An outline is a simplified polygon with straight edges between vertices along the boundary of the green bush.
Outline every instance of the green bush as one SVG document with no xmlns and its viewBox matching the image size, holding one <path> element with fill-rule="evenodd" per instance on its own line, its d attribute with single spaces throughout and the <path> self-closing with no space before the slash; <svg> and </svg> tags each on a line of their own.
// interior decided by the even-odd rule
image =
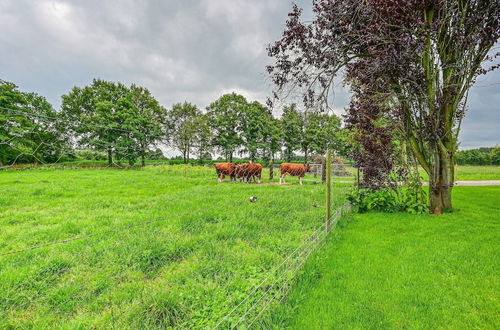
<svg viewBox="0 0 500 330">
<path fill-rule="evenodd" d="M 370 211 L 393 212 L 404 212 L 412 214 L 418 214 L 425 213 L 428 209 L 424 192 L 420 187 L 410 186 L 400 187 L 387 187 L 376 190 L 366 189 L 360 189 L 349 194 L 347 198 L 353 206 L 357 207 L 359 212 L 362 213 Z"/>
</svg>

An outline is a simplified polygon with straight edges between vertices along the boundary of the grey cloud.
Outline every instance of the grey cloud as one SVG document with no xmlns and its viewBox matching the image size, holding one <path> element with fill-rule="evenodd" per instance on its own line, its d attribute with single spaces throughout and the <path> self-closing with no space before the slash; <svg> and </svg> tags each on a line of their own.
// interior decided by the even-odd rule
<svg viewBox="0 0 500 330">
<path fill-rule="evenodd" d="M 0 78 L 14 82 L 26 90 L 36 91 L 45 96 L 57 107 L 60 102 L 60 96 L 76 85 L 86 85 L 95 77 L 127 83 L 137 83 L 150 89 L 163 105 L 169 107 L 174 103 L 187 100 L 203 108 L 224 93 L 234 90 L 253 100 L 264 102 L 272 89 L 265 73 L 265 65 L 270 63 L 265 46 L 280 37 L 289 10 L 292 4 L 292 0 L 184 0 L 156 0 L 144 1 L 134 0 L 110 1 L 88 0 L 60 1 L 52 0 L 0 0 L 0 45 Z M 500 93 L 500 84 L 490 88 L 474 88 L 470 94 L 470 112 L 463 125 L 462 146 L 492 145 L 500 142 L 498 131 L 500 121 L 498 108 Z M 334 109 L 339 112 L 349 103 L 349 92 L 339 86 L 335 91 Z M 304 16 L 311 17 L 310 0 L 296 1 L 304 9 Z M 496 71 L 493 78 L 500 82 L 500 77 Z"/>
<path fill-rule="evenodd" d="M 94 77 L 138 83 L 147 86 L 167 106 L 186 98 L 202 107 L 219 91 L 232 89 L 248 91 L 250 95 L 263 95 L 265 85 L 263 80 L 265 65 L 268 61 L 265 49 L 266 44 L 278 37 L 290 5 L 288 1 L 277 2 L 261 1 L 175 1 L 1 1 L 0 28 L 11 32 L 0 37 L 1 48 L 10 50 L 0 58 L 0 72 L 3 78 L 17 83 L 26 89 L 34 89 L 47 96 L 51 102 L 58 104 L 60 95 L 66 92 L 74 85 L 86 84 Z"/>
<path fill-rule="evenodd" d="M 469 94 L 468 101 L 468 110 L 463 121 L 460 136 L 460 147 L 464 149 L 472 148 L 480 146 L 491 146 L 500 145 L 500 70 L 490 72 L 487 76 L 480 77 L 477 82 L 472 88 Z"/>
</svg>

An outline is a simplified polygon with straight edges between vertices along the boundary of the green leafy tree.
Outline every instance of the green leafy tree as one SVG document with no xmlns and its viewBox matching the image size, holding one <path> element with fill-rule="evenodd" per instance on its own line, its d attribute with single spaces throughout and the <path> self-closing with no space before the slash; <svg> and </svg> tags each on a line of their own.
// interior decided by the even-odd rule
<svg viewBox="0 0 500 330">
<path fill-rule="evenodd" d="M 343 157 L 348 158 L 352 151 L 355 147 L 355 144 L 351 136 L 351 132 L 346 128 L 340 128 L 337 133 L 336 135 L 336 139 L 334 142 L 333 149 L 337 155 Z"/>
<path fill-rule="evenodd" d="M 69 144 L 70 137 L 64 131 L 64 127 L 60 120 L 60 115 L 56 112 L 52 106 L 44 97 L 34 93 L 24 93 L 26 104 L 26 111 L 31 114 L 32 129 L 28 136 L 32 146 L 31 156 L 34 162 L 38 162 L 51 163 L 59 161 L 63 157 L 74 153 Z"/>
<path fill-rule="evenodd" d="M 31 144 L 25 133 L 33 129 L 33 124 L 26 116 L 23 110 L 25 108 L 26 102 L 23 94 L 18 90 L 16 85 L 12 83 L 0 80 L 0 165 L 8 164 L 14 160 L 20 153 L 31 151 Z"/>
<path fill-rule="evenodd" d="M 171 126 L 171 140 L 170 138 L 171 145 L 181 152 L 185 164 L 190 160 L 190 152 L 195 147 L 197 135 L 197 127 L 198 119 L 201 115 L 201 111 L 196 106 L 186 102 L 174 104 L 172 108 L 168 113 L 168 120 Z"/>
<path fill-rule="evenodd" d="M 303 116 L 299 112 L 295 104 L 293 104 L 284 108 L 281 120 L 283 132 L 283 145 L 285 149 L 284 154 L 286 161 L 291 161 L 293 156 L 294 151 L 299 150 L 301 147 L 302 132 L 303 122 Z"/>
<path fill-rule="evenodd" d="M 210 127 L 208 115 L 204 114 L 195 118 L 194 123 L 195 134 L 194 145 L 200 164 L 204 164 L 203 163 L 204 158 L 209 157 L 211 158 L 212 148 L 212 143 L 213 135 Z"/>
<path fill-rule="evenodd" d="M 132 139 L 126 135 L 130 133 L 124 127 L 124 122 L 131 119 L 129 117 L 134 115 L 134 111 L 132 111 L 132 102 L 127 87 L 123 84 L 94 79 L 91 85 L 82 88 L 74 87 L 70 93 L 62 96 L 62 103 L 61 107 L 63 116 L 68 122 L 67 131 L 72 131 L 77 138 L 80 145 L 91 147 L 97 150 L 107 152 L 109 165 L 113 164 L 113 153 L 123 154 L 123 150 L 132 151 L 137 151 L 128 149 Z"/>
<path fill-rule="evenodd" d="M 456 155 L 456 163 L 462 165 L 487 165 L 491 164 L 492 160 L 491 158 L 492 154 L 487 152 L 483 152 L 478 149 L 472 149 L 470 150 L 458 151 Z"/>
<path fill-rule="evenodd" d="M 345 141 L 341 139 L 343 139 L 343 133 L 341 129 L 341 119 L 334 114 L 316 114 L 314 115 L 317 128 L 315 131 L 316 135 L 312 143 L 311 149 L 315 152 L 320 154 L 324 154 L 328 149 L 340 155 L 343 151 Z"/>
<path fill-rule="evenodd" d="M 242 152 L 247 152 L 251 160 L 255 160 L 258 155 L 265 152 L 264 151 L 267 145 L 266 137 L 269 130 L 269 125 L 272 117 L 267 107 L 266 107 L 256 101 L 249 104 L 245 107 L 243 107 L 239 130 L 243 148 Z"/>
<path fill-rule="evenodd" d="M 131 144 L 137 146 L 139 155 L 141 159 L 141 165 L 145 166 L 145 159 L 149 151 L 159 142 L 167 140 L 167 132 L 164 128 L 168 125 L 167 120 L 167 110 L 159 104 L 159 103 L 152 95 L 148 89 L 132 84 L 130 88 L 130 92 L 133 116 L 127 116 L 126 127 L 132 132 L 131 139 Z"/>
<path fill-rule="evenodd" d="M 317 149 L 322 128 L 322 120 L 323 120 L 322 116 L 317 113 L 308 111 L 302 114 L 303 119 L 302 128 L 302 133 L 300 137 L 300 142 L 301 150 L 304 154 L 304 163 L 307 163 L 310 152 L 314 150 L 315 146 Z"/>
<path fill-rule="evenodd" d="M 232 162 L 233 155 L 241 145 L 242 143 L 238 130 L 240 126 L 241 116 L 248 104 L 246 100 L 243 96 L 233 93 L 229 94 L 225 94 L 207 107 L 207 116 L 209 117 L 211 128 L 213 132 L 213 144 L 219 151 L 225 155 L 226 159 Z"/>
<path fill-rule="evenodd" d="M 48 101 L 43 97 L 35 93 L 26 93 L 19 91 L 17 85 L 0 79 L 0 165 L 27 162 L 53 162 L 58 160 L 69 147 L 67 138 L 58 124 L 58 115 Z"/>
<path fill-rule="evenodd" d="M 268 124 L 266 128 L 264 139 L 265 143 L 265 147 L 263 151 L 263 159 L 266 161 L 270 161 L 274 164 L 275 154 L 281 150 L 282 144 L 283 134 L 282 123 L 279 119 L 275 119 L 271 114 L 268 119 Z"/>
</svg>

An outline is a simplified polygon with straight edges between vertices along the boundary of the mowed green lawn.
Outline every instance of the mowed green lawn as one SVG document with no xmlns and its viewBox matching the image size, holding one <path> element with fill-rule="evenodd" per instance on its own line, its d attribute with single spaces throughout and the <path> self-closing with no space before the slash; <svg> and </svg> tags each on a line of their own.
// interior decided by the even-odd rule
<svg viewBox="0 0 500 330">
<path fill-rule="evenodd" d="M 374 213 L 360 214 L 344 221 L 335 235 L 330 237 L 326 245 L 309 259 L 296 287 L 292 291 L 286 303 L 262 323 L 263 327 L 302 329 L 330 329 L 405 328 L 496 329 L 500 327 L 500 187 L 456 187 L 454 189 L 456 213 L 439 216 Z"/>
<path fill-rule="evenodd" d="M 324 206 L 324 185 L 314 184 L 277 186 L 267 184 L 217 183 L 213 168 L 165 166 L 151 168 L 126 170 L 110 169 L 44 169 L 0 172 L 0 328 L 147 328 L 166 327 L 205 328 L 213 326 L 288 254 L 301 244 L 303 239 L 323 222 Z M 93 236 L 7 255 L 8 253 L 69 239 L 80 238 L 86 235 Z M 335 187 L 335 206 L 343 203 L 342 189 Z M 249 202 L 250 196 L 257 196 L 257 203 Z"/>
</svg>

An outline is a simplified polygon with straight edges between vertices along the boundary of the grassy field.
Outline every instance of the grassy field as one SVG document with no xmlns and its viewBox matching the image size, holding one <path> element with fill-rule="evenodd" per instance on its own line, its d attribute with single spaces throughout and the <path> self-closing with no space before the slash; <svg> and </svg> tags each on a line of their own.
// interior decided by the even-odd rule
<svg viewBox="0 0 500 330">
<path fill-rule="evenodd" d="M 467 181 L 496 180 L 500 180 L 500 166 L 479 166 L 459 165 L 455 165 L 455 181 Z M 345 165 L 342 170 L 333 171 L 333 181 L 354 181 L 358 171 L 351 165 Z M 428 177 L 426 173 L 422 168 L 419 171 L 423 181 L 427 181 Z M 305 179 L 319 180 L 319 176 L 315 178 L 312 174 L 308 174 Z"/>
<path fill-rule="evenodd" d="M 500 187 L 456 187 L 455 192 L 455 204 L 457 212 L 440 216 L 373 213 L 357 215 L 343 222 L 336 238 L 330 237 L 327 244 L 310 258 L 298 283 L 284 305 L 264 321 L 262 327 L 299 329 L 390 328 L 500 329 L 500 283 L 499 279 L 500 263 Z"/>
<path fill-rule="evenodd" d="M 456 165 L 456 180 L 500 180 L 500 166 L 476 166 Z"/>
<path fill-rule="evenodd" d="M 460 165 L 455 165 L 455 180 L 459 181 L 482 180 L 500 180 L 500 166 L 482 166 Z M 341 167 L 336 166 L 332 166 L 334 181 L 353 181 L 356 179 L 357 171 L 351 164 L 346 164 Z M 107 161 L 81 160 L 82 161 L 64 162 L 56 164 L 53 167 L 107 167 Z M 170 163 L 178 163 L 182 160 L 148 160 L 147 163 L 155 166 Z M 321 174 L 318 168 L 318 173 L 308 173 L 305 178 L 306 180 L 321 181 Z M 199 171 L 200 166 L 178 165 L 188 171 Z M 428 177 L 424 170 L 420 168 L 419 171 L 423 181 L 427 181 Z M 279 177 L 279 165 L 275 165 L 274 174 L 275 179 Z M 263 173 L 263 178 L 269 178 L 269 169 L 265 166 Z M 33 166 L 31 165 L 19 165 L 20 168 Z M 310 171 L 314 172 L 316 168 L 313 164 Z M 212 164 L 206 164 L 205 167 L 212 168 Z M 242 160 L 238 162 L 244 162 Z"/>
<path fill-rule="evenodd" d="M 500 166 L 481 166 L 459 165 L 455 165 L 455 180 L 459 181 L 482 180 L 500 180 Z M 422 168 L 420 171 L 422 177 L 424 181 L 428 181 L 428 176 Z"/>
<path fill-rule="evenodd" d="M 213 326 L 256 284 L 322 222 L 325 186 L 307 182 L 301 187 L 291 178 L 292 185 L 261 184 L 217 183 L 213 167 L 155 166 L 141 169 L 75 169 L 47 168 L 0 172 L 0 328 L 85 328 L 89 327 L 146 328 L 167 327 L 204 328 Z M 499 260 L 498 256 L 500 187 L 456 187 L 455 193 L 458 212 L 441 216 L 369 213 L 344 220 L 335 235 L 307 264 L 304 272 L 287 302 L 262 321 L 261 327 L 319 328 L 426 327 L 498 327 L 498 280 Z M 497 179 L 497 167 L 461 167 L 459 179 Z M 340 206 L 348 184 L 335 183 L 333 204 Z M 352 181 L 352 177 L 336 176 L 337 181 Z M 258 196 L 257 203 L 249 203 L 249 196 Z M 15 253 L 20 250 L 46 245 L 40 248 Z M 308 179 L 315 181 L 320 179 L 308 174 Z M 77 238 L 64 244 L 51 244 Z"/>
<path fill-rule="evenodd" d="M 0 172 L 0 328 L 71 328 L 110 327 L 124 328 L 169 327 L 204 328 L 212 326 L 243 298 L 246 293 L 323 221 L 324 207 L 324 186 L 312 184 L 282 186 L 266 184 L 217 183 L 212 168 L 165 166 L 129 170 L 107 169 L 43 169 Z M 63 240 L 84 237 L 77 240 L 7 255 L 12 252 Z M 343 203 L 342 190 L 335 188 L 335 205 Z M 249 202 L 249 196 L 258 196 L 256 204 Z"/>
</svg>

